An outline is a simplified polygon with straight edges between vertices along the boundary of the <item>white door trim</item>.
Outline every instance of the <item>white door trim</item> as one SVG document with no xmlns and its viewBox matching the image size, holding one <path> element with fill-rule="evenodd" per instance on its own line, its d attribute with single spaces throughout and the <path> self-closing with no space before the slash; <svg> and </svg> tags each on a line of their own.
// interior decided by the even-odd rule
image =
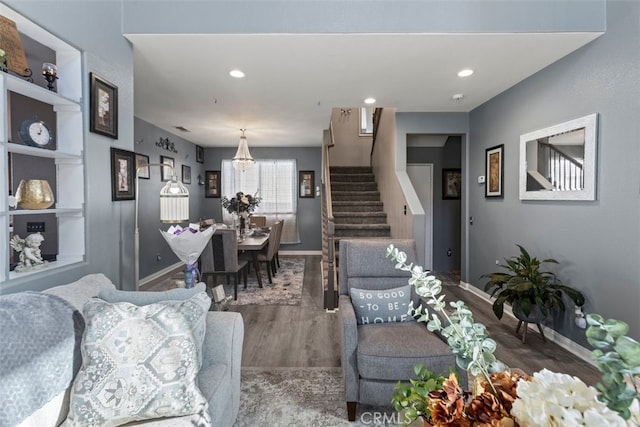
<svg viewBox="0 0 640 427">
<path fill-rule="evenodd" d="M 407 174 L 414 187 L 414 190 L 419 198 L 425 214 L 425 222 L 424 263 L 423 268 L 426 270 L 432 270 L 433 266 L 433 174 L 434 167 L 433 163 L 407 163 L 406 168 Z M 423 183 L 427 185 L 416 185 L 416 181 Z M 412 174 L 410 171 L 411 169 L 418 174 Z"/>
</svg>

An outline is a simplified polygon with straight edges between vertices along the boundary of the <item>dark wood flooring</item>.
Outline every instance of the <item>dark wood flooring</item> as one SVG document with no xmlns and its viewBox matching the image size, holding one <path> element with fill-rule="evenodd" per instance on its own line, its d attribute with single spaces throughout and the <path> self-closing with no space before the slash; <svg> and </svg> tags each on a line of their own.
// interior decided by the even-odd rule
<svg viewBox="0 0 640 427">
<path fill-rule="evenodd" d="M 242 365 L 249 367 L 340 367 L 338 313 L 323 310 L 320 256 L 305 256 L 306 262 L 302 300 L 300 306 L 230 306 L 230 310 L 241 313 L 245 323 L 245 335 Z M 487 326 L 490 334 L 499 344 L 495 356 L 509 366 L 519 368 L 530 374 L 544 368 L 577 376 L 587 383 L 592 385 L 599 381 L 600 373 L 591 365 L 551 341 L 544 343 L 538 333 L 529 330 L 525 344 L 515 333 L 516 321 L 506 316 L 500 321 L 496 318 L 487 302 L 458 287 L 446 286 L 447 300 L 463 300 L 473 312 L 475 320 Z M 159 290 L 163 287 L 157 283 L 144 286 L 148 289 Z"/>
</svg>

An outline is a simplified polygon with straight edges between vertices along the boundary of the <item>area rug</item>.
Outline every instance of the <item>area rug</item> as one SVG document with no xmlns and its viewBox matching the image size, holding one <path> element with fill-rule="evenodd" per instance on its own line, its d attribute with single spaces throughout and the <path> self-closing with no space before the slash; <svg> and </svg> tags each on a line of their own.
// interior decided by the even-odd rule
<svg viewBox="0 0 640 427">
<path fill-rule="evenodd" d="M 301 301 L 305 264 L 305 259 L 297 257 L 280 257 L 280 266 L 276 275 L 272 277 L 273 284 L 269 284 L 264 263 L 260 267 L 262 276 L 263 288 L 259 288 L 255 273 L 252 269 L 248 276 L 247 288 L 245 289 L 241 279 L 238 285 L 238 300 L 231 299 L 228 305 L 300 305 Z M 225 295 L 233 297 L 234 289 L 233 283 L 229 285 L 225 284 Z M 225 280 L 221 276 L 218 280 Z"/>
<path fill-rule="evenodd" d="M 234 427 L 347 427 L 351 426 L 386 427 L 396 426 L 397 414 L 390 408 L 374 408 L 359 404 L 355 423 L 351 423 L 347 421 L 346 404 L 344 398 L 341 368 L 259 368 L 243 367 L 241 375 L 241 394 L 239 414 Z"/>
</svg>

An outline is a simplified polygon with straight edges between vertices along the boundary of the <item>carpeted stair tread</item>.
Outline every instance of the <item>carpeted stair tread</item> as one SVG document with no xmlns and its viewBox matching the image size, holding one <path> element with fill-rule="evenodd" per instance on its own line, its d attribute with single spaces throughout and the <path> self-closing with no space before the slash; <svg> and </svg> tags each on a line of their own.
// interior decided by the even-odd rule
<svg viewBox="0 0 640 427">
<path fill-rule="evenodd" d="M 332 191 L 332 201 L 379 201 L 380 197 L 380 193 L 377 191 Z"/>
<path fill-rule="evenodd" d="M 374 182 L 375 178 L 372 173 L 352 174 L 340 174 L 336 173 L 336 174 L 332 173 L 330 177 L 332 183 L 347 182 Z"/>
<path fill-rule="evenodd" d="M 378 187 L 376 182 L 338 182 L 336 183 L 332 182 L 331 187 L 332 193 L 336 191 L 377 191 Z"/>
<path fill-rule="evenodd" d="M 373 173 L 372 167 L 368 166 L 331 166 L 330 169 L 330 173 L 339 173 L 343 174 L 358 173 Z"/>
</svg>

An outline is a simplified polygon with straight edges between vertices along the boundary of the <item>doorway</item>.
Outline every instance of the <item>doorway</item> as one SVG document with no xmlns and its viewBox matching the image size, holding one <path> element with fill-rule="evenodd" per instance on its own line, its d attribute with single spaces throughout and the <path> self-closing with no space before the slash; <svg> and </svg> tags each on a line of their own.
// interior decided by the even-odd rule
<svg viewBox="0 0 640 427">
<path fill-rule="evenodd" d="M 423 267 L 426 270 L 433 270 L 433 164 L 429 163 L 413 163 L 407 165 L 406 170 L 418 197 L 420 201 L 425 214 L 425 252 L 424 250 L 425 257 Z"/>
</svg>

